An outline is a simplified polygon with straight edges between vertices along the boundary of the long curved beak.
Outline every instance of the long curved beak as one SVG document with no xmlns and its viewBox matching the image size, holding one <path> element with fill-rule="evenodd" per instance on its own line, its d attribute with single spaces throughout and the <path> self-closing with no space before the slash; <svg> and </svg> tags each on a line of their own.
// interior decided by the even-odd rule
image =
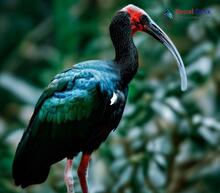
<svg viewBox="0 0 220 193">
<path fill-rule="evenodd" d="M 147 32 L 148 33 L 154 37 L 156 39 L 166 46 L 175 58 L 177 62 L 181 80 L 181 90 L 184 91 L 187 89 L 187 78 L 185 69 L 184 64 L 180 55 L 177 49 L 171 40 L 159 26 L 155 24 L 149 16 L 148 17 L 149 21 L 148 22 L 145 26 L 144 24 L 145 27 L 143 31 Z"/>
</svg>

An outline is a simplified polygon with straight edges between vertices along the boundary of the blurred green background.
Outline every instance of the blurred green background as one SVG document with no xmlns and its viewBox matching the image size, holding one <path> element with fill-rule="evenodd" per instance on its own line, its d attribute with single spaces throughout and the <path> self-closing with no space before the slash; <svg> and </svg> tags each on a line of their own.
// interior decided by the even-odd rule
<svg viewBox="0 0 220 193">
<path fill-rule="evenodd" d="M 187 69 L 189 88 L 186 92 L 181 92 L 179 77 L 175 61 L 169 52 L 159 43 L 149 36 L 139 33 L 133 38 L 139 52 L 139 61 L 140 65 L 138 73 L 130 86 L 129 100 L 122 120 L 118 129 L 110 135 L 107 141 L 93 154 L 89 172 L 89 181 L 91 193 L 214 193 L 220 193 L 220 29 L 220 0 L 189 0 L 185 1 L 177 0 L 141 0 L 137 1 L 87 0 L 0 0 L 0 6 L 0 193 L 65 193 L 66 189 L 63 179 L 64 161 L 54 165 L 46 182 L 23 190 L 14 186 L 11 176 L 11 165 L 17 144 L 30 118 L 39 95 L 55 74 L 81 61 L 92 59 L 109 59 L 114 57 L 114 50 L 110 41 L 108 27 L 115 12 L 129 3 L 132 3 L 146 10 L 153 19 L 171 38 L 179 50 Z M 195 16 L 174 14 L 176 9 L 193 9 L 191 8 L 209 9 L 211 14 Z M 76 193 L 81 192 L 75 169 L 74 171 Z M 173 20 L 163 14 L 166 8 L 173 14 Z M 80 155 L 74 161 L 74 168 L 78 167 Z"/>
</svg>

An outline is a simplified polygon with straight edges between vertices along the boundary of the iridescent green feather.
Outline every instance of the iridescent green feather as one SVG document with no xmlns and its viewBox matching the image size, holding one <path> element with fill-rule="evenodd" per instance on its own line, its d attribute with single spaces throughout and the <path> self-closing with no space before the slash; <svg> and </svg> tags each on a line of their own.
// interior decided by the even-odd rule
<svg viewBox="0 0 220 193">
<path fill-rule="evenodd" d="M 96 78 L 91 75 L 87 73 L 83 74 L 84 73 L 79 73 L 73 78 L 72 76 L 68 76 L 68 74 L 64 77 L 59 78 L 52 81 L 48 88 L 48 90 L 54 89 L 54 93 L 44 101 L 39 112 L 39 119 L 42 121 L 52 122 L 60 124 L 60 123 L 70 121 L 78 120 L 78 121 L 88 117 L 94 108 L 98 103 L 98 89 L 99 83 Z"/>
</svg>

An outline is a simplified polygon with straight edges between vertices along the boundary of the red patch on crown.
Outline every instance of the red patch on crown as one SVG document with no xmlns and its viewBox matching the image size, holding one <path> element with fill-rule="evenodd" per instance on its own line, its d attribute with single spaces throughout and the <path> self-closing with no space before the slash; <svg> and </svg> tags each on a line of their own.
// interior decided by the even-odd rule
<svg viewBox="0 0 220 193">
<path fill-rule="evenodd" d="M 139 31 L 142 31 L 143 30 L 143 26 L 141 25 L 135 25 L 135 23 L 139 23 L 140 21 L 140 17 L 144 14 L 146 14 L 145 11 L 131 4 L 127 6 L 122 9 L 121 10 L 121 11 L 125 11 L 126 12 L 130 15 L 130 19 L 132 28 L 132 36 L 135 32 Z"/>
</svg>

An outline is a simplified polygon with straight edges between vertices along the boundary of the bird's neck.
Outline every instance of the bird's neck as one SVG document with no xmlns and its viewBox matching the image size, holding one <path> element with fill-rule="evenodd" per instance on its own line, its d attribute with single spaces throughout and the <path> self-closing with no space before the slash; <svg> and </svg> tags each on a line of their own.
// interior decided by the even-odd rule
<svg viewBox="0 0 220 193">
<path fill-rule="evenodd" d="M 125 37 L 124 34 L 121 34 L 121 38 L 120 36 L 118 40 L 119 41 L 113 42 L 115 49 L 115 61 L 116 61 L 122 66 L 126 68 L 136 67 L 138 62 L 138 57 L 137 50 L 133 42 L 132 36 L 129 36 Z"/>
<path fill-rule="evenodd" d="M 115 61 L 119 69 L 120 69 L 122 78 L 126 85 L 127 84 L 128 84 L 134 76 L 136 74 L 138 66 L 138 57 L 137 50 L 133 42 L 132 36 L 131 33 L 131 28 L 129 19 L 125 13 L 120 13 L 114 17 L 110 26 L 110 33 L 111 37 L 115 50 Z"/>
<path fill-rule="evenodd" d="M 136 73 L 138 68 L 138 55 L 137 50 L 133 42 L 132 37 L 128 37 L 130 38 L 128 39 L 121 38 L 121 41 L 117 43 L 117 44 L 115 47 L 115 61 L 119 67 L 121 71 L 121 74 L 122 78 L 125 82 L 127 84 L 132 80 Z"/>
</svg>

